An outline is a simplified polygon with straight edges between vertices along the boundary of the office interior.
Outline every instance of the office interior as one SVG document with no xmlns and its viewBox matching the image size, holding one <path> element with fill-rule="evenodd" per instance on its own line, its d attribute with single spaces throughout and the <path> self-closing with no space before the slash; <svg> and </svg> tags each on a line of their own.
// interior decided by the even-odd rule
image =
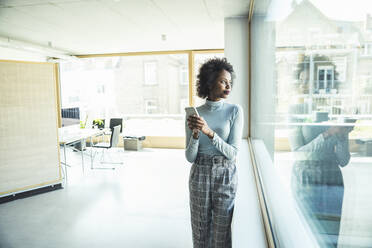
<svg viewBox="0 0 372 248">
<path fill-rule="evenodd" d="M 185 160 L 185 107 L 202 105 L 205 101 L 197 97 L 195 84 L 199 66 L 209 58 L 224 57 L 233 65 L 236 76 L 232 92 L 226 101 L 241 105 L 244 116 L 243 134 L 237 160 L 239 182 L 232 223 L 232 243 L 234 248 L 253 247 L 372 247 L 372 216 L 368 210 L 372 203 L 368 188 L 372 162 L 372 86 L 370 63 L 372 59 L 372 4 L 361 1 L 352 6 L 350 2 L 306 0 L 192 0 L 188 1 L 150 0 L 131 1 L 125 0 L 94 1 L 88 0 L 54 1 L 44 0 L 0 1 L 0 142 L 0 247 L 173 247 L 192 247 L 188 183 L 191 165 Z M 343 184 L 319 183 L 313 202 L 320 201 L 322 211 L 302 206 L 299 199 L 293 196 L 293 173 L 300 154 L 307 167 L 319 151 L 294 150 L 291 138 L 293 130 L 326 130 L 330 127 L 349 127 L 343 147 L 348 160 L 339 168 Z M 342 13 L 342 9 L 354 9 L 354 15 Z M 303 197 L 313 190 L 305 187 Z"/>
</svg>

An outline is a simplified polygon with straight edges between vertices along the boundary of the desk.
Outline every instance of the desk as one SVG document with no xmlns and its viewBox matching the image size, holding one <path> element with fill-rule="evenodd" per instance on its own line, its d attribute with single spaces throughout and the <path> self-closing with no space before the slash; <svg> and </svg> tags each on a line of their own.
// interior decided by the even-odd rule
<svg viewBox="0 0 372 248">
<path fill-rule="evenodd" d="M 70 166 L 67 164 L 66 155 L 66 145 L 71 145 L 80 142 L 82 147 L 83 142 L 87 139 L 90 139 L 92 145 L 93 137 L 99 136 L 104 134 L 104 130 L 94 129 L 86 128 L 88 129 L 81 129 L 78 124 L 73 126 L 71 126 L 59 128 L 58 132 L 59 136 L 59 144 L 63 146 L 64 152 L 64 162 L 60 163 L 64 164 L 65 176 L 66 182 L 67 180 L 67 166 Z M 84 160 L 83 149 L 81 149 L 82 165 L 82 169 L 84 173 Z M 93 166 L 93 162 L 92 149 L 91 152 L 91 166 Z"/>
</svg>

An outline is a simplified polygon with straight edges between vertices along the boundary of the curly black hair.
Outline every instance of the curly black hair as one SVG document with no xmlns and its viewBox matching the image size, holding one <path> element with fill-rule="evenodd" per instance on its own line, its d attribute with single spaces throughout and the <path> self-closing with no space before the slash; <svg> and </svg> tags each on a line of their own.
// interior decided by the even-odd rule
<svg viewBox="0 0 372 248">
<path fill-rule="evenodd" d="M 234 72 L 233 67 L 227 60 L 226 58 L 219 58 L 215 57 L 208 60 L 201 66 L 199 70 L 199 74 L 197 76 L 197 80 L 196 84 L 197 88 L 197 95 L 201 98 L 207 98 L 209 95 L 210 91 L 213 87 L 217 80 L 217 79 L 222 71 L 225 70 L 231 74 L 232 81 L 231 84 L 232 86 L 233 79 L 235 76 Z"/>
</svg>

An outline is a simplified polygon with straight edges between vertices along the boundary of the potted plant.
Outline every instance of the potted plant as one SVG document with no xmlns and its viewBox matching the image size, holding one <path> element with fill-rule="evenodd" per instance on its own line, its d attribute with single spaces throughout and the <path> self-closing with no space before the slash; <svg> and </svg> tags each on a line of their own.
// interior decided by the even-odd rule
<svg viewBox="0 0 372 248">
<path fill-rule="evenodd" d="M 93 129 L 95 126 L 100 129 L 104 129 L 105 124 L 105 120 L 103 119 L 97 119 L 93 120 Z"/>
</svg>

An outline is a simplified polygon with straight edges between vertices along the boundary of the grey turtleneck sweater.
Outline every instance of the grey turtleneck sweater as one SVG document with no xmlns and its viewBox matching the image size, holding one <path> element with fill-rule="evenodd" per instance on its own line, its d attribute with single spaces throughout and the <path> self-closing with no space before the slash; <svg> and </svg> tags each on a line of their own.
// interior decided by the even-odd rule
<svg viewBox="0 0 372 248">
<path fill-rule="evenodd" d="M 200 131 L 199 139 L 194 139 L 192 136 L 192 132 L 187 125 L 187 119 L 185 124 L 186 134 L 186 152 L 185 150 L 186 159 L 192 164 L 195 160 L 198 153 L 207 154 L 212 156 L 215 155 L 222 155 L 229 159 L 233 159 L 236 157 L 242 137 L 243 121 L 243 113 L 242 109 L 239 105 L 226 103 L 222 100 L 214 102 L 206 100 L 206 104 L 197 107 L 200 116 L 204 118 L 210 129 L 214 130 L 214 135 L 213 139 L 210 139 Z"/>
</svg>

